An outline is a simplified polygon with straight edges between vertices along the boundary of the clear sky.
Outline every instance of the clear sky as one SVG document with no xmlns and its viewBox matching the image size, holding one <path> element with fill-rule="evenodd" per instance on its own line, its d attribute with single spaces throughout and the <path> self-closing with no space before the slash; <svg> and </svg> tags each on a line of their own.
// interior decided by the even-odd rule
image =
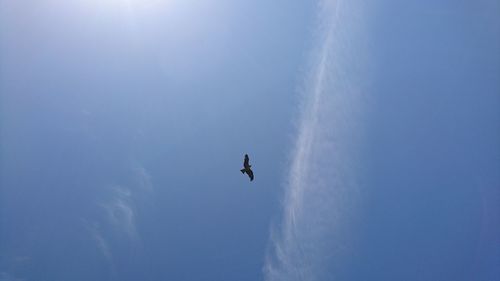
<svg viewBox="0 0 500 281">
<path fill-rule="evenodd" d="M 0 0 L 0 281 L 43 280 L 471 280 L 500 280 L 500 21 L 498 0 L 454 1 L 339 0 L 312 1 L 148 0 L 53 0 L 29 1 Z M 244 153 L 248 153 L 256 175 L 253 183 L 240 173 Z"/>
</svg>

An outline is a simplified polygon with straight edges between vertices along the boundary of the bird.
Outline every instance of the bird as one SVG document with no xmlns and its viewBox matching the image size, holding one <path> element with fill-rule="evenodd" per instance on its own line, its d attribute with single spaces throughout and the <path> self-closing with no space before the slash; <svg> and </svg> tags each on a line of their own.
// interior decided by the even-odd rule
<svg viewBox="0 0 500 281">
<path fill-rule="evenodd" d="M 248 154 L 245 154 L 243 166 L 244 166 L 244 168 L 240 170 L 244 175 L 246 172 L 250 179 L 250 181 L 253 181 L 254 177 L 253 171 L 251 169 L 251 165 L 249 163 L 249 158 Z"/>
</svg>

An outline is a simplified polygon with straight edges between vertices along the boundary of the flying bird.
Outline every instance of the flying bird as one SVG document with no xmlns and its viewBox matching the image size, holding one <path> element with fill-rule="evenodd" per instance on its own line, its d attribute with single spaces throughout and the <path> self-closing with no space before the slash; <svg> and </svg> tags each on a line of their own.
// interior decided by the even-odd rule
<svg viewBox="0 0 500 281">
<path fill-rule="evenodd" d="M 245 155 L 244 162 L 243 164 L 244 168 L 240 170 L 244 175 L 246 172 L 250 179 L 250 181 L 253 181 L 254 177 L 253 171 L 251 169 L 251 165 L 249 163 L 249 157 L 246 153 Z"/>
</svg>

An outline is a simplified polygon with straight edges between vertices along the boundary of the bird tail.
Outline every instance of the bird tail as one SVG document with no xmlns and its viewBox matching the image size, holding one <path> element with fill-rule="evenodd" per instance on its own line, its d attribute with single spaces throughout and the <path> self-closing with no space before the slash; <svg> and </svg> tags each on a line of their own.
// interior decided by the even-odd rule
<svg viewBox="0 0 500 281">
<path fill-rule="evenodd" d="M 240 171 L 244 174 L 245 174 L 245 169 L 241 169 Z"/>
</svg>

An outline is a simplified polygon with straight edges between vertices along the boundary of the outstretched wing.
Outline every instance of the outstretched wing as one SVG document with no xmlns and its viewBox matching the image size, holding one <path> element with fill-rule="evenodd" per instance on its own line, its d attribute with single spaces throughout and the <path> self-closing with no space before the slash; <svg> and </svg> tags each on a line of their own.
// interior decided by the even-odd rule
<svg viewBox="0 0 500 281">
<path fill-rule="evenodd" d="M 248 175 L 250 179 L 250 181 L 253 181 L 254 177 L 253 171 L 250 169 L 249 168 L 246 172 Z"/>
<path fill-rule="evenodd" d="M 249 158 L 248 154 L 245 154 L 244 163 L 244 167 L 247 167 L 249 164 Z"/>
</svg>

